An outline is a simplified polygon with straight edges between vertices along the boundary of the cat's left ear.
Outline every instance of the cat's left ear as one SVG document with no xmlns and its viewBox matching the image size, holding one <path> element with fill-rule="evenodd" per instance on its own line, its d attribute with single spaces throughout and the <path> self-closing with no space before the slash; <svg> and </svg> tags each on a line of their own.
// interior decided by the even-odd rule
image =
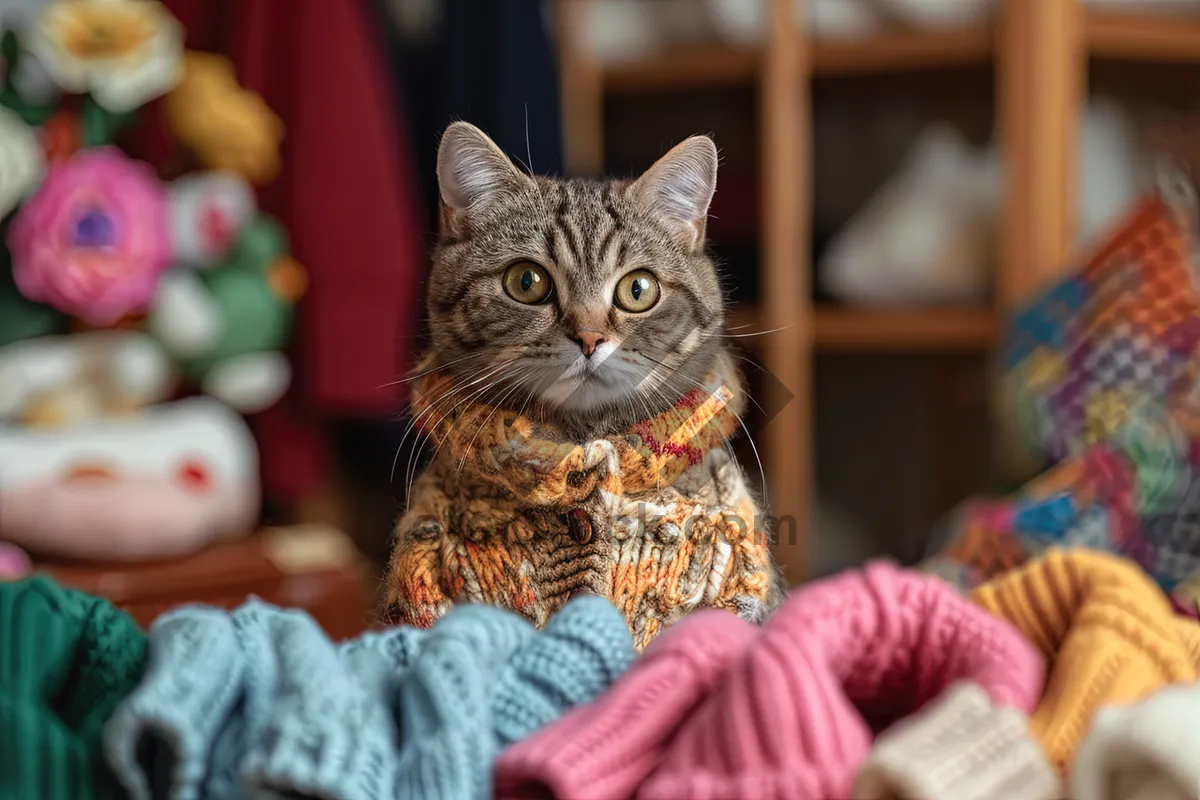
<svg viewBox="0 0 1200 800">
<path fill-rule="evenodd" d="M 438 150 L 437 165 L 443 231 L 449 231 L 456 215 L 483 210 L 505 197 L 513 196 L 533 186 L 532 180 L 518 169 L 509 157 L 483 131 L 471 124 L 462 121 L 452 123 L 444 133 Z"/>
<path fill-rule="evenodd" d="M 715 190 L 718 164 L 718 152 L 713 142 L 708 136 L 691 136 L 670 150 L 633 184 L 632 189 L 635 197 L 653 211 L 668 221 L 688 250 L 697 250 L 704 246 L 707 213 Z"/>
</svg>

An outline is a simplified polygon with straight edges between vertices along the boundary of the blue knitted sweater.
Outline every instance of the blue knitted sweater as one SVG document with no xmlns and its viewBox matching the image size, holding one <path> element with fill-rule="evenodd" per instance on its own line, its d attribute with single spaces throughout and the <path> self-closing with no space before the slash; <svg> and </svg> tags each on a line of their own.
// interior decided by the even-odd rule
<svg viewBox="0 0 1200 800">
<path fill-rule="evenodd" d="M 403 627 L 369 633 L 349 642 L 334 644 L 308 615 L 253 600 L 232 612 L 200 606 L 183 607 L 159 619 L 150 630 L 150 666 L 141 684 L 116 712 L 105 729 L 105 750 L 110 766 L 133 800 L 235 800 L 239 798 L 321 798 L 325 800 L 474 800 L 491 796 L 491 763 L 503 748 L 559 717 L 567 708 L 590 701 L 611 684 L 635 658 L 632 639 L 623 616 L 603 598 L 580 596 L 566 605 L 540 632 L 514 613 L 485 606 L 458 606 L 429 631 Z"/>
</svg>

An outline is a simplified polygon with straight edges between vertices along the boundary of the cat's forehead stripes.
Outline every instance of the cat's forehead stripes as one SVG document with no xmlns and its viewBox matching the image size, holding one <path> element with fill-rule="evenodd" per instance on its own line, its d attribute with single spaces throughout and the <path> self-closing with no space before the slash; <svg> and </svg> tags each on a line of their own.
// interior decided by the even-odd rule
<svg viewBox="0 0 1200 800">
<path fill-rule="evenodd" d="M 618 278 L 617 272 L 626 268 L 625 260 L 630 250 L 622 208 L 621 185 L 582 180 L 571 180 L 563 182 L 539 182 L 538 189 L 553 212 L 545 218 L 543 236 L 548 264 L 568 286 L 562 288 L 582 296 L 594 295 Z"/>
</svg>

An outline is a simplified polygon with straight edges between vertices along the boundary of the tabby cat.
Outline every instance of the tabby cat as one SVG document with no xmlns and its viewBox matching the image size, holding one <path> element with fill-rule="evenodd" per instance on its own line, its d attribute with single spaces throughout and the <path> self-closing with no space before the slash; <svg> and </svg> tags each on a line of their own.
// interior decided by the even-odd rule
<svg viewBox="0 0 1200 800">
<path fill-rule="evenodd" d="M 719 155 L 709 137 L 689 137 L 634 181 L 555 180 L 524 174 L 479 128 L 456 122 L 444 134 L 438 157 L 442 223 L 428 293 L 432 346 L 414 385 L 414 421 L 437 446 L 432 461 L 414 486 L 408 511 L 399 522 L 388 582 L 390 619 L 428 626 L 458 598 L 514 607 L 540 625 L 574 591 L 606 595 L 625 611 L 640 645 L 687 610 L 700 606 L 728 607 L 751 619 L 761 619 L 780 593 L 759 511 L 727 446 L 746 398 L 725 342 L 722 297 L 714 264 L 705 251 L 705 223 L 716 180 Z"/>
</svg>

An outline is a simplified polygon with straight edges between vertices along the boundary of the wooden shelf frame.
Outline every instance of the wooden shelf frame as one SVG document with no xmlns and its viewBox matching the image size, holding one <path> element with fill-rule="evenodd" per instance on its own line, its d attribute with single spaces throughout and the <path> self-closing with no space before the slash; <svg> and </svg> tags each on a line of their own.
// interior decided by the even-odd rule
<svg viewBox="0 0 1200 800">
<path fill-rule="evenodd" d="M 869 308 L 818 304 L 811 311 L 811 347 L 820 352 L 838 352 L 975 353 L 985 351 L 995 343 L 1000 328 L 999 315 L 992 307 L 971 308 L 939 307 L 912 309 Z M 801 339 L 792 327 L 770 328 L 764 322 L 764 313 L 757 305 L 732 307 L 727 313 L 729 332 L 739 337 L 742 347 L 760 353 L 767 338 L 777 337 L 795 348 Z"/>
<path fill-rule="evenodd" d="M 995 341 L 1003 315 L 1057 275 L 1067 262 L 1074 240 L 1075 138 L 1086 95 L 1086 73 L 1089 57 L 1200 64 L 1200 16 L 1130 14 L 1086 10 L 1082 0 L 997 0 L 997 13 L 989 25 L 946 31 L 889 31 L 854 41 L 809 41 L 794 12 L 793 0 L 767 0 L 769 34 L 759 51 L 711 47 L 672 52 L 634 63 L 603 67 L 588 59 L 571 31 L 590 0 L 560 0 L 565 135 L 570 173 L 597 175 L 603 167 L 603 99 L 606 92 L 656 91 L 725 85 L 755 85 L 759 93 L 760 169 L 763 200 L 761 283 L 764 306 L 731 311 L 734 326 L 753 319 L 754 325 L 736 332 L 775 331 L 779 333 L 742 340 L 759 352 L 766 366 L 795 397 L 762 438 L 775 514 L 795 517 L 797 540 L 778 544 L 777 555 L 793 582 L 805 577 L 813 493 L 812 362 L 814 351 L 958 353 L 987 350 Z M 810 302 L 809 225 L 796 222 L 811 219 L 809 87 L 813 79 L 993 64 L 996 84 L 997 128 L 1006 167 L 1005 193 L 993 307 L 974 309 L 892 310 L 815 306 Z"/>
</svg>

